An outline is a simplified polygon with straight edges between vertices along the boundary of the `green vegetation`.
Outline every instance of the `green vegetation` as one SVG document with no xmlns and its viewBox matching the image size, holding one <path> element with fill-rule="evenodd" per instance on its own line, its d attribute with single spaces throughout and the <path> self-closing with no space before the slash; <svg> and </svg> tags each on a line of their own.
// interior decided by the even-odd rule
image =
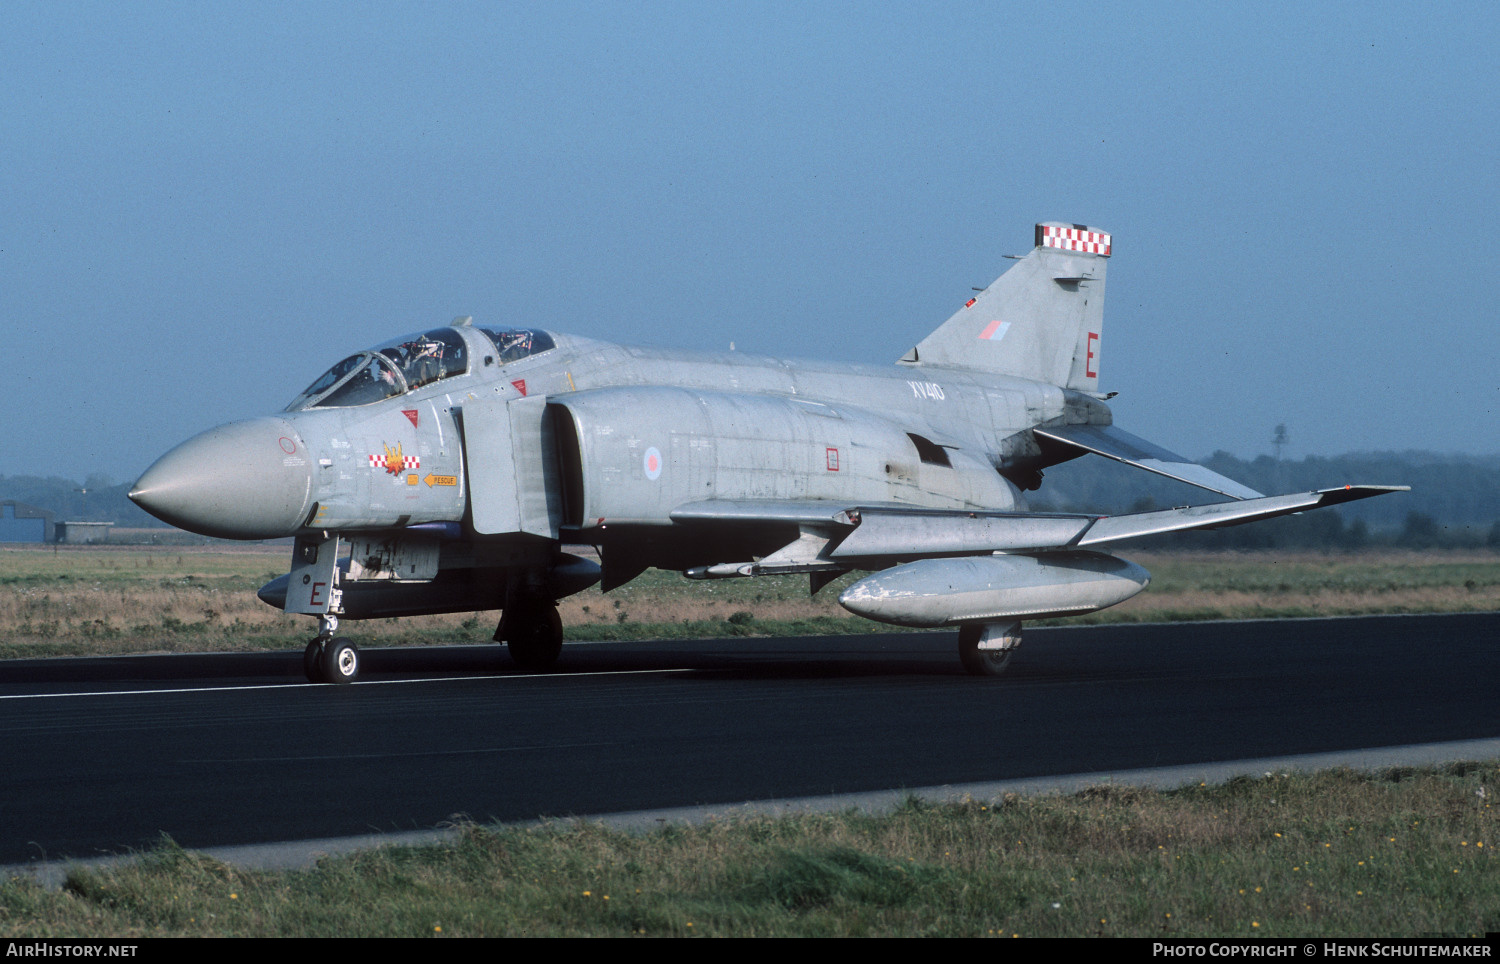
<svg viewBox="0 0 1500 964">
<path fill-rule="evenodd" d="M 1492 803 L 1500 768 L 1495 762 L 1425 770 L 1276 775 L 1167 792 L 1100 787 L 1077 794 L 931 805 L 913 798 L 893 813 L 726 819 L 635 835 L 588 823 L 552 824 L 534 829 L 462 827 L 449 844 L 383 849 L 323 861 L 310 871 L 242 871 L 167 843 L 137 862 L 107 870 L 77 869 L 58 893 L 20 879 L 0 883 L 0 932 L 9 937 L 106 936 L 1161 936 L 1354 937 L 1482 934 L 1500 929 L 1497 815 Z"/>
</svg>

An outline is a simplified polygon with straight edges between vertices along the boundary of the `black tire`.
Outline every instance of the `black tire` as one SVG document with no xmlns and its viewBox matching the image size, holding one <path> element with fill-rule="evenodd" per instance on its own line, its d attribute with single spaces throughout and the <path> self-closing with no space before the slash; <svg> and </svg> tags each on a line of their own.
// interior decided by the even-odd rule
<svg viewBox="0 0 1500 964">
<path fill-rule="evenodd" d="M 563 640 L 562 621 L 554 604 L 542 602 L 511 613 L 506 622 L 506 644 L 511 658 L 521 669 L 532 672 L 541 672 L 552 668 L 560 656 Z"/>
<path fill-rule="evenodd" d="M 322 652 L 324 640 L 320 638 L 314 638 L 306 647 L 303 657 L 303 668 L 308 681 L 312 683 L 320 683 L 325 682 L 322 669 Z"/>
<path fill-rule="evenodd" d="M 959 635 L 959 656 L 965 671 L 971 675 L 989 677 L 1000 676 L 1007 670 L 1015 651 L 1015 647 L 1003 650 L 980 650 L 978 646 L 984 627 L 978 623 L 962 626 Z"/>
<path fill-rule="evenodd" d="M 358 676 L 360 665 L 360 657 L 356 646 L 347 638 L 333 638 L 324 646 L 321 667 L 324 681 L 337 684 L 347 684 L 353 682 Z"/>
</svg>

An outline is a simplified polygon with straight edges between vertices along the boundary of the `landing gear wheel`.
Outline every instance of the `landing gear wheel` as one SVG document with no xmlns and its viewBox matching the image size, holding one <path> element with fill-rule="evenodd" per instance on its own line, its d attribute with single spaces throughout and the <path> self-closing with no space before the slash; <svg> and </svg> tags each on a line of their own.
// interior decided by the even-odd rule
<svg viewBox="0 0 1500 964">
<path fill-rule="evenodd" d="M 521 669 L 534 672 L 546 671 L 554 665 L 560 655 L 563 639 L 562 622 L 555 605 L 546 602 L 519 608 L 509 614 L 505 624 L 506 644 L 511 657 Z"/>
<path fill-rule="evenodd" d="M 357 678 L 360 665 L 359 653 L 353 642 L 345 638 L 333 638 L 323 647 L 321 670 L 325 682 L 340 684 L 349 684 Z"/>
<path fill-rule="evenodd" d="M 304 652 L 303 659 L 304 672 L 310 683 L 320 683 L 325 682 L 322 671 L 322 652 L 325 641 L 321 636 L 309 642 Z"/>
<path fill-rule="evenodd" d="M 1020 642 L 1020 625 L 991 627 L 979 624 L 961 626 L 959 637 L 959 656 L 964 669 L 971 675 L 992 677 L 1001 675 L 1006 671 Z M 986 636 L 1007 637 L 1008 646 L 1003 649 L 996 648 L 980 649 L 980 643 Z"/>
</svg>

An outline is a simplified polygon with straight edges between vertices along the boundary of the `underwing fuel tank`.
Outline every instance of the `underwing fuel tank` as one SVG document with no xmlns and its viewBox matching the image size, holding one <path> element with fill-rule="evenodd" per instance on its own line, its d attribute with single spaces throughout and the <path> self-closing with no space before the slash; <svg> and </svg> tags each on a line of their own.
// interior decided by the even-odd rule
<svg viewBox="0 0 1500 964">
<path fill-rule="evenodd" d="M 928 628 L 969 623 L 1043 618 L 1086 613 L 1112 606 L 1145 589 L 1151 577 L 1144 568 L 1126 560 L 1099 552 L 1077 551 L 1041 555 L 1007 554 L 973 557 L 923 560 L 881 571 L 851 585 L 838 599 L 850 611 L 870 619 L 904 626 Z"/>
</svg>

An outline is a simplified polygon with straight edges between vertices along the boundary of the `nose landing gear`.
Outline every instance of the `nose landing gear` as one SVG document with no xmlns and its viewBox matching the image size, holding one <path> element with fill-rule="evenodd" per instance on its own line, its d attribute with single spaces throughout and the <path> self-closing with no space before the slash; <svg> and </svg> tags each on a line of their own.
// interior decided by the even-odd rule
<svg viewBox="0 0 1500 964">
<path fill-rule="evenodd" d="M 309 642 L 304 652 L 303 661 L 304 672 L 310 682 L 319 683 L 348 684 L 357 678 L 360 666 L 360 656 L 357 648 L 351 640 L 333 635 L 337 628 L 338 621 L 336 616 L 326 614 L 320 618 L 320 634 Z"/>
</svg>

